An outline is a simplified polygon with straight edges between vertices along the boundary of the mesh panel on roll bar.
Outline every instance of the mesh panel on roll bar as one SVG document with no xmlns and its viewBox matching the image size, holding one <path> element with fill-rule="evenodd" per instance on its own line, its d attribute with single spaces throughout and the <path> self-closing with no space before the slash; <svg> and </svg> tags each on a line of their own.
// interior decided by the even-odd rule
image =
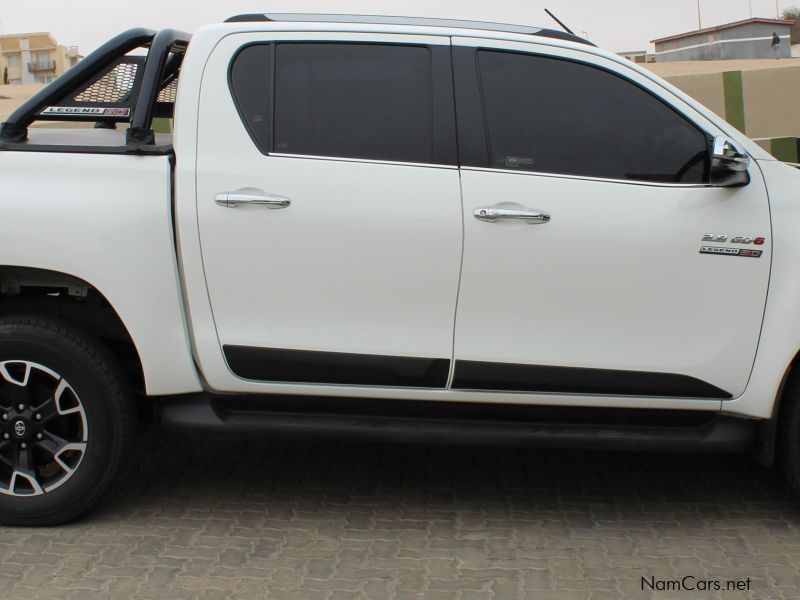
<svg viewBox="0 0 800 600">
<path fill-rule="evenodd" d="M 161 90 L 157 98 L 157 102 L 162 103 L 175 103 L 177 96 L 178 79 L 175 78 Z"/>
<path fill-rule="evenodd" d="M 74 97 L 77 102 L 102 103 L 117 103 L 122 102 L 129 98 L 137 82 L 140 66 L 138 62 L 125 62 L 121 61 L 109 72 Z"/>
<path fill-rule="evenodd" d="M 38 120 L 80 120 L 118 122 L 130 121 L 140 90 L 145 61 L 145 56 L 126 56 L 119 58 L 82 86 L 77 87 L 63 98 L 44 107 L 37 115 Z"/>
</svg>

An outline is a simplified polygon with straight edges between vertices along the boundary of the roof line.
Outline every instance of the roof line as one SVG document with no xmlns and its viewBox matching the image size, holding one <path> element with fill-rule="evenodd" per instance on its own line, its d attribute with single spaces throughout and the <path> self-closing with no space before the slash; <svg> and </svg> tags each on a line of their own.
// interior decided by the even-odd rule
<svg viewBox="0 0 800 600">
<path fill-rule="evenodd" d="M 772 19 L 759 17 L 754 17 L 717 26 L 700 29 L 652 40 L 651 43 L 659 43 L 712 32 L 719 31 L 750 23 L 767 23 L 787 25 L 794 25 L 795 20 Z"/>
<path fill-rule="evenodd" d="M 251 13 L 232 16 L 224 21 L 228 23 L 237 22 L 303 22 L 326 23 L 350 23 L 361 24 L 447 27 L 532 35 L 561 39 L 590 45 L 594 45 L 591 42 L 573 34 L 552 29 L 523 25 L 452 19 L 378 15 L 332 14 L 300 13 Z"/>
</svg>

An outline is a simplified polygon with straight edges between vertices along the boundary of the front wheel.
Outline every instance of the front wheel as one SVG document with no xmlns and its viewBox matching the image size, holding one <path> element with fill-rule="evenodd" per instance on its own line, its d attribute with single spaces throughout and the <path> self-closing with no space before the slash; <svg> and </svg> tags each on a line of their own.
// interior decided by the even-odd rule
<svg viewBox="0 0 800 600">
<path fill-rule="evenodd" d="M 53 525 L 69 521 L 87 510 L 100 496 L 121 466 L 131 445 L 135 420 L 131 397 L 123 376 L 113 357 L 95 340 L 64 322 L 44 316 L 14 316 L 0 319 L 0 523 L 11 525 Z"/>
</svg>

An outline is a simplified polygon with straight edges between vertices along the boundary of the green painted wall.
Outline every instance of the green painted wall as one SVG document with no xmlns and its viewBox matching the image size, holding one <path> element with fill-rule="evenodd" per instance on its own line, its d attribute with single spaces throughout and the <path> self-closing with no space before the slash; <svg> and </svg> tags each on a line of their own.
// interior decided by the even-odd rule
<svg viewBox="0 0 800 600">
<path fill-rule="evenodd" d="M 782 137 L 780 138 L 773 138 L 770 142 L 770 153 L 777 159 L 787 162 L 798 163 L 798 139 L 794 137 Z"/>
<path fill-rule="evenodd" d="M 743 80 L 741 71 L 729 71 L 723 73 L 723 83 L 725 107 L 725 117 L 727 121 L 741 131 L 746 132 L 744 101 Z"/>
<path fill-rule="evenodd" d="M 157 133 L 172 133 L 172 128 L 171 119 L 165 118 L 154 118 L 152 124 L 153 131 Z"/>
</svg>

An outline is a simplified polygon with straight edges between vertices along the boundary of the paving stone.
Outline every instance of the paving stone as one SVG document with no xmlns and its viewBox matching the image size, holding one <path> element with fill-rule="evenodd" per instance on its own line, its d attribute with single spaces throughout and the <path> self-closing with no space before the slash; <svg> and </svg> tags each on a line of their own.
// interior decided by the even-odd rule
<svg viewBox="0 0 800 600">
<path fill-rule="evenodd" d="M 751 580 L 750 592 L 707 594 L 707 598 L 800 599 L 800 513 L 797 500 L 774 472 L 762 468 L 747 456 L 698 456 L 314 442 L 216 441 L 164 433 L 154 427 L 145 427 L 139 440 L 130 471 L 90 515 L 67 527 L 40 529 L 0 528 L 0 597 L 18 599 L 180 599 L 331 600 L 357 599 L 548 600 L 670 599 L 674 594 L 643 589 L 642 577 L 668 581 L 689 575 L 698 579 Z"/>
</svg>

